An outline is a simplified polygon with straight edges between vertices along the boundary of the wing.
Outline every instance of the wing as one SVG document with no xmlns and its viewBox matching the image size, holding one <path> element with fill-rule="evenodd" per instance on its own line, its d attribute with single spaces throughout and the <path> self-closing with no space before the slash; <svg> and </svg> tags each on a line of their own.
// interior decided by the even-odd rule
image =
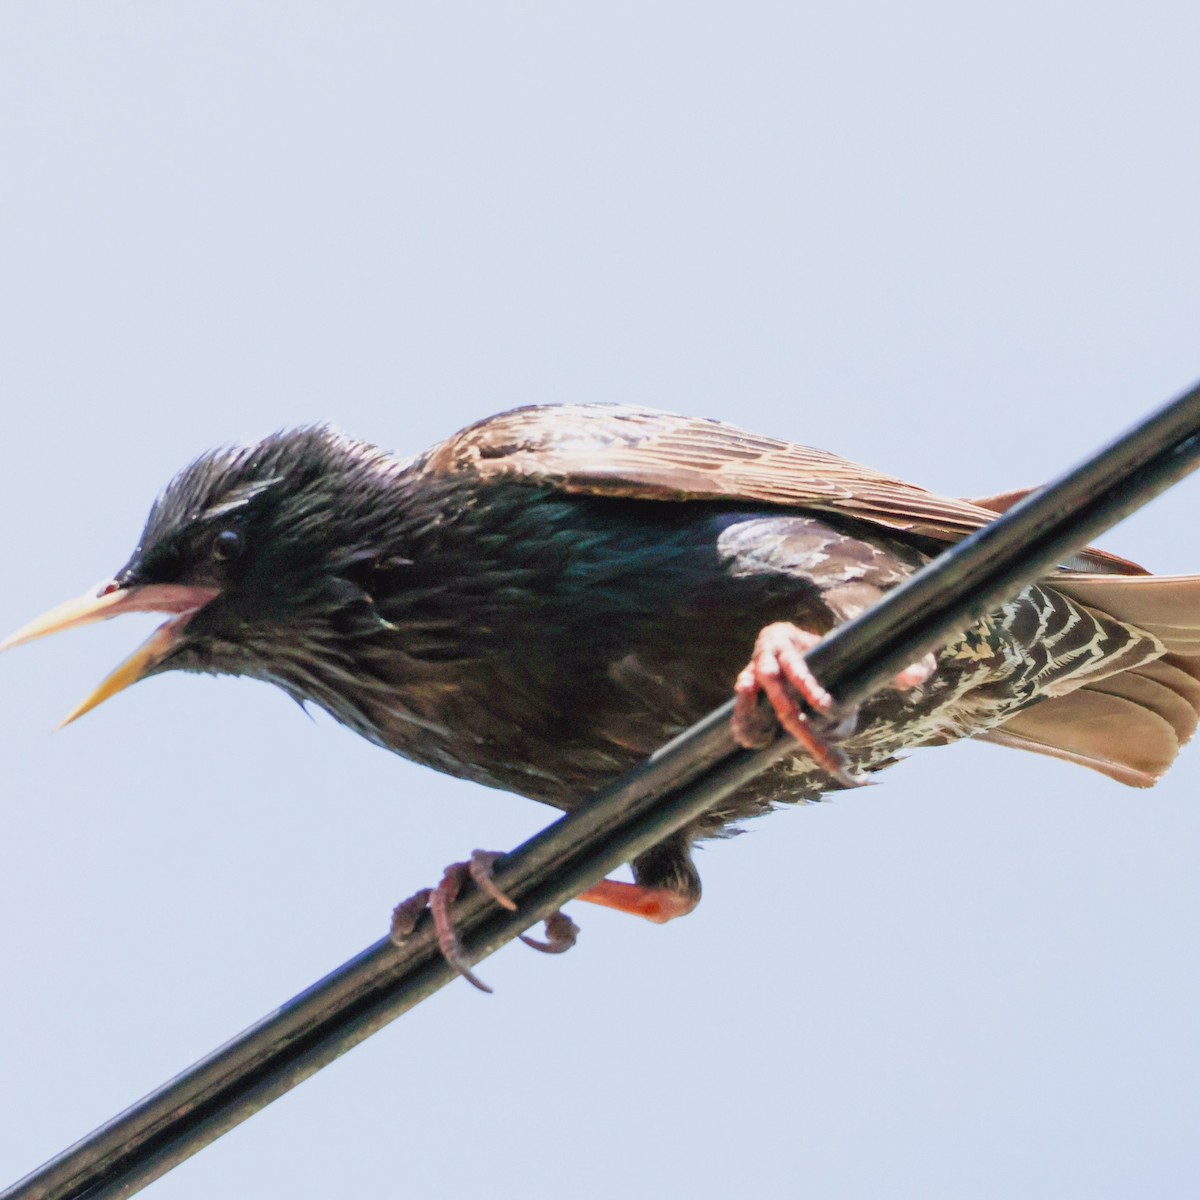
<svg viewBox="0 0 1200 1200">
<path fill-rule="evenodd" d="M 944 542 L 955 542 L 993 520 L 1034 489 L 1023 489 L 974 501 L 942 496 L 821 450 L 751 434 L 724 423 L 625 406 L 565 405 L 524 407 L 479 422 L 432 449 L 415 467 L 431 474 L 533 482 L 568 492 L 664 501 L 723 500 L 830 512 Z M 1089 547 L 1076 554 L 1046 582 L 1081 603 L 1149 631 L 1165 644 L 1167 656 L 1047 700 L 1020 713 L 981 738 L 1088 765 L 1124 783 L 1148 787 L 1166 769 L 1200 717 L 1200 576 L 1156 578 L 1135 563 Z"/>
<path fill-rule="evenodd" d="M 969 501 L 942 496 L 821 450 L 749 433 L 723 422 L 619 405 L 528 406 L 489 418 L 458 433 L 426 454 L 420 469 L 436 474 L 470 473 L 482 479 L 524 480 L 575 493 L 667 501 L 721 499 L 830 512 L 950 543 L 992 521 L 996 514 Z"/>
</svg>

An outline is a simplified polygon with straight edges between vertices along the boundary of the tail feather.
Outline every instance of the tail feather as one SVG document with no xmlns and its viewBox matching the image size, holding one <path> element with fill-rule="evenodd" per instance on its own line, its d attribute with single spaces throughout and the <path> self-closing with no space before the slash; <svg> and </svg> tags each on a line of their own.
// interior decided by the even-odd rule
<svg viewBox="0 0 1200 1200">
<path fill-rule="evenodd" d="M 1021 712 L 979 739 L 1051 756 L 1084 765 L 1130 786 L 1151 787 L 1171 765 L 1181 747 L 1192 737 L 1200 723 L 1200 576 L 1177 576 L 1070 574 L 1063 572 L 1045 583 L 1086 607 L 1147 632 L 1160 640 L 1166 652 L 1162 657 L 1088 683 L 1069 694 L 1052 697 Z"/>
<path fill-rule="evenodd" d="M 1053 576 L 1050 585 L 1082 604 L 1151 633 L 1162 641 L 1171 654 L 1200 657 L 1200 576 L 1065 575 Z"/>
<path fill-rule="evenodd" d="M 1044 754 L 1087 766 L 1129 786 L 1150 787 L 1163 775 L 1200 724 L 1200 576 L 1153 576 L 1139 565 L 1089 546 L 1043 583 L 1092 610 L 1149 633 L 1164 645 L 1164 656 L 1085 684 L 1066 695 L 1054 696 L 1024 710 L 978 739 Z M 977 505 L 1002 514 L 1035 489 L 1026 488 L 972 501 Z"/>
<path fill-rule="evenodd" d="M 1171 725 L 1158 714 L 1128 699 L 1084 689 L 1048 700 L 1020 712 L 999 727 L 975 736 L 979 740 L 1053 757 L 1093 769 L 1122 784 L 1143 788 L 1153 786 L 1174 760 L 1181 744 Z"/>
<path fill-rule="evenodd" d="M 1187 743 L 1194 734 L 1200 721 L 1200 682 L 1163 659 L 1089 685 L 1089 690 L 1098 694 L 1123 698 L 1164 720 L 1173 730 L 1179 747 Z"/>
</svg>

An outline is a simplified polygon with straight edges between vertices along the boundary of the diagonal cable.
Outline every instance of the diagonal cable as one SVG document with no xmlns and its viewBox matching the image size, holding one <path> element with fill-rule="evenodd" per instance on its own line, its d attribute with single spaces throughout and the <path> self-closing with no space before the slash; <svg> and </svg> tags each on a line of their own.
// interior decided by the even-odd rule
<svg viewBox="0 0 1200 1200">
<path fill-rule="evenodd" d="M 438 949 L 427 917 L 401 948 L 384 938 L 1 1194 L 0 1200 L 94 1200 L 129 1196 L 457 977 Z M 910 663 L 950 640 L 1108 528 L 1200 465 L 1200 389 L 1198 385 L 1090 458 L 942 555 L 860 617 L 834 630 L 807 657 L 816 677 L 844 704 L 858 703 Z M 715 711 L 571 814 L 560 818 L 496 865 L 496 881 L 520 906 L 510 914 L 474 891 L 456 905 L 456 923 L 473 962 L 490 954 L 608 873 L 691 821 L 793 749 L 787 737 L 755 752 L 737 748 L 729 732 L 732 702 Z"/>
</svg>

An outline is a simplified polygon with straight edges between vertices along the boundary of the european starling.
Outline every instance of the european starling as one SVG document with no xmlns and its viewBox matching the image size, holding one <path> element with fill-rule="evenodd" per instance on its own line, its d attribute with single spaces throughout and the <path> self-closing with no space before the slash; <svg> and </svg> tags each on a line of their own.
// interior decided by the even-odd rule
<svg viewBox="0 0 1200 1200">
<path fill-rule="evenodd" d="M 813 800 L 888 765 L 900 749 L 973 737 L 1074 761 L 1132 786 L 1152 785 L 1195 729 L 1200 709 L 1200 577 L 1154 577 L 1127 561 L 1090 549 L 980 623 L 930 661 L 912 665 L 833 738 L 829 699 L 804 666 L 803 653 L 823 632 L 861 611 L 943 548 L 990 521 L 1021 493 L 974 502 L 944 497 L 824 452 L 744 432 L 727 424 L 618 405 L 526 407 L 482 421 L 410 461 L 321 426 L 205 454 L 174 479 L 154 505 L 137 548 L 113 579 L 17 632 L 4 646 L 135 610 L 173 614 L 68 720 L 141 678 L 169 670 L 242 675 L 272 682 L 382 746 L 440 770 L 569 810 L 738 691 L 737 737 L 747 745 L 762 737 L 756 699 L 764 690 L 797 751 L 691 826 L 633 862 L 635 884 L 605 881 L 581 897 L 661 922 L 689 912 L 701 894 L 689 848 L 781 803 Z M 448 957 L 461 962 L 445 908 L 468 873 L 495 894 L 485 854 L 452 869 L 430 900 Z M 416 916 L 411 903 L 398 910 L 398 932 Z"/>
</svg>

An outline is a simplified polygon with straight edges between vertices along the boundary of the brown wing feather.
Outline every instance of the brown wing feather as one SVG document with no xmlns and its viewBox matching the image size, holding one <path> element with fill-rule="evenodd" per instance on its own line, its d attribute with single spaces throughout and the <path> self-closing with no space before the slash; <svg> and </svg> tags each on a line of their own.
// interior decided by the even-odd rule
<svg viewBox="0 0 1200 1200">
<path fill-rule="evenodd" d="M 722 422 L 618 405 L 531 406 L 491 417 L 464 430 L 430 452 L 422 466 L 433 474 L 468 472 L 484 478 L 526 479 L 571 492 L 657 500 L 723 499 L 829 511 L 942 541 L 956 541 L 994 519 L 994 514 L 968 501 L 945 497 L 818 449 L 752 434 Z"/>
<path fill-rule="evenodd" d="M 431 474 L 528 481 L 575 493 L 657 500 L 721 499 L 832 512 L 940 541 L 955 542 L 993 520 L 1032 490 L 1028 488 L 976 501 L 948 498 L 818 449 L 752 434 L 723 423 L 621 405 L 530 406 L 486 419 L 433 448 L 419 466 Z M 1195 728 L 1200 708 L 1200 649 L 1200 577 L 1156 578 L 1129 561 L 1088 547 L 1045 582 L 1079 602 L 1156 635 L 1165 643 L 1169 657 L 1134 667 L 1025 710 L 981 738 L 1087 765 L 1129 785 L 1149 786 L 1162 774 Z"/>
<path fill-rule="evenodd" d="M 1091 547 L 1086 547 L 1072 556 L 1062 565 L 1074 571 L 1127 575 L 1148 575 L 1146 568 L 1114 554 Z M 1032 486 L 986 497 L 971 498 L 969 502 L 979 507 L 987 509 L 996 514 L 1003 514 L 1037 489 Z"/>
</svg>

